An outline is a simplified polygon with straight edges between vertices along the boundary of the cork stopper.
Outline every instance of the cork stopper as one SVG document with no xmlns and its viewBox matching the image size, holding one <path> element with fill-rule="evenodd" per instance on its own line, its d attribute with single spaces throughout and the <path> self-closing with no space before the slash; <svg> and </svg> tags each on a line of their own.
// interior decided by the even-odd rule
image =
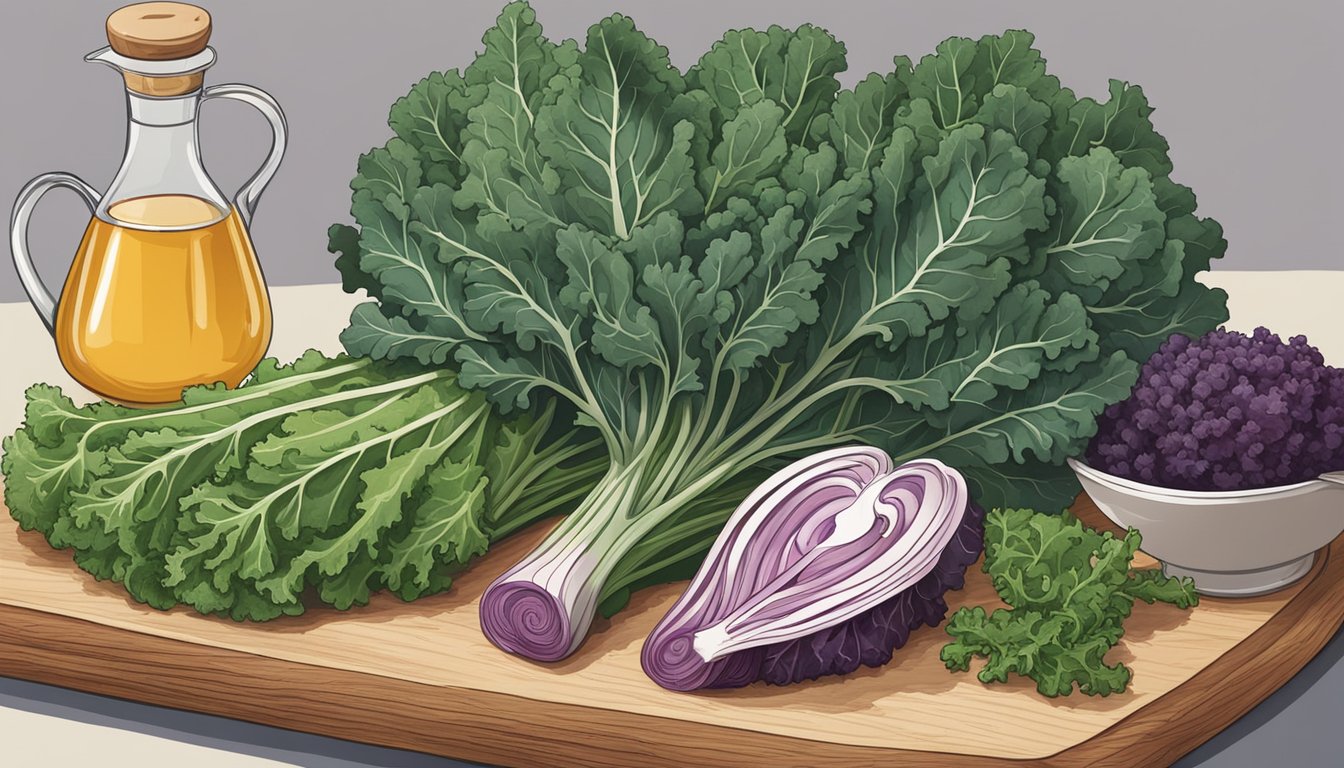
<svg viewBox="0 0 1344 768">
<path fill-rule="evenodd" d="M 185 58 L 202 52 L 207 46 L 211 30 L 211 17 L 205 9 L 190 4 L 175 2 L 145 2 L 122 7 L 110 14 L 106 22 L 107 37 L 112 50 L 126 57 L 147 60 L 168 60 Z M 188 93 L 201 87 L 203 80 L 203 72 L 169 76 L 148 76 L 132 72 L 124 72 L 127 89 L 151 96 L 170 96 Z"/>
</svg>

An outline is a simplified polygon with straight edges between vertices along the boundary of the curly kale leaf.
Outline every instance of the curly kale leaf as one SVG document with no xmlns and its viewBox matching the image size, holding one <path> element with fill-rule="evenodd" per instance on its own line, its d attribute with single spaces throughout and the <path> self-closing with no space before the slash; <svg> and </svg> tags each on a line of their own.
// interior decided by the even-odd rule
<svg viewBox="0 0 1344 768">
<path fill-rule="evenodd" d="M 984 568 L 997 593 L 1009 607 L 988 612 L 982 607 L 962 607 L 951 617 L 946 630 L 953 639 L 940 653 L 945 665 L 953 671 L 966 671 L 975 656 L 986 660 L 977 678 L 985 683 L 1006 682 L 1011 673 L 1032 679 L 1043 696 L 1067 696 L 1076 689 L 1085 694 L 1104 696 L 1124 691 L 1132 672 L 1121 663 L 1106 664 L 1105 655 L 1121 638 L 1135 599 L 1187 608 L 1199 603 L 1190 579 L 1167 578 L 1158 570 L 1131 570 L 1131 563 L 1141 541 L 1138 531 L 1131 529 L 1122 537 L 1089 529 L 1068 515 L 1044 515 L 1022 508 L 992 511 L 986 520 Z"/>
<path fill-rule="evenodd" d="M 507 422 L 493 415 L 482 396 L 456 387 L 451 374 L 408 365 L 325 357 L 310 352 L 288 367 L 264 360 L 251 381 L 232 391 L 216 387 L 189 388 L 181 405 L 144 411 L 105 403 L 77 407 L 55 387 L 30 388 L 24 425 L 4 442 L 5 501 L 23 528 L 39 530 L 54 546 L 71 549 L 75 562 L 98 578 L 122 582 L 133 597 L 161 609 L 184 603 L 199 611 L 258 621 L 303 612 L 310 587 L 320 601 L 342 609 L 367 602 L 372 592 L 386 588 L 408 600 L 449 588 L 453 574 L 497 539 L 545 515 L 564 509 L 590 488 L 606 462 L 573 433 L 555 429 L 553 412 Z"/>
</svg>

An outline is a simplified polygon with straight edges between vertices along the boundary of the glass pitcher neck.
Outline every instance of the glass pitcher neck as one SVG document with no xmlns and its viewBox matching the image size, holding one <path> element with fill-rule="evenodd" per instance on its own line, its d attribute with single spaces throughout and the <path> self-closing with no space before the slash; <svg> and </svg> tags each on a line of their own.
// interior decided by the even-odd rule
<svg viewBox="0 0 1344 768">
<path fill-rule="evenodd" d="M 187 230 L 210 225 L 228 216 L 232 208 L 227 199 L 206 173 L 200 155 L 196 120 L 201 100 L 201 90 L 173 97 L 151 97 L 127 90 L 128 120 L 126 150 L 120 169 L 100 203 L 96 215 L 109 223 L 141 229 L 165 230 Z M 217 209 L 218 215 L 211 220 L 196 214 L 190 220 L 152 222 L 128 220 L 115 216 L 119 204 L 131 200 L 161 196 L 180 198 L 194 198 L 202 202 L 195 210 Z"/>
<path fill-rule="evenodd" d="M 201 92 L 199 89 L 190 93 L 169 97 L 150 97 L 127 89 L 128 115 L 130 122 L 145 126 L 165 127 L 195 122 L 199 109 Z"/>
</svg>

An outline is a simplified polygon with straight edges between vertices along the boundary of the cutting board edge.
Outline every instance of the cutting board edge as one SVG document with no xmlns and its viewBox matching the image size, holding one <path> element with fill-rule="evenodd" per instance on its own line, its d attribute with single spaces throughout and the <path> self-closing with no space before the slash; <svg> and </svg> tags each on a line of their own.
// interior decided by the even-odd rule
<svg viewBox="0 0 1344 768">
<path fill-rule="evenodd" d="M 904 765 L 932 768 L 1021 766 L 1023 759 L 876 747 L 808 739 L 638 713 L 622 712 L 489 691 L 432 684 L 296 662 L 140 633 L 83 619 L 0 602 L 0 675 L 158 706 L 225 717 L 302 732 L 514 768 L 579 765 L 597 768 L 627 768 L 731 759 L 737 766 L 855 766 L 902 758 Z M 349 717 L 387 718 L 388 710 L 352 706 L 349 696 L 360 694 L 365 701 L 401 709 L 404 722 L 377 723 Z M 208 685 L 191 687 L 164 684 L 167 679 Z M 303 681 L 284 679 L 297 668 L 302 670 Z M 545 721 L 546 739 L 537 737 L 538 723 Z M 622 732 L 645 734 L 633 743 Z M 71 658 L 79 658 L 86 666 L 72 669 Z M 420 730 L 413 727 L 416 714 L 423 715 Z M 303 697 L 314 689 L 323 695 Z"/>
<path fill-rule="evenodd" d="M 1170 765 L 1242 717 L 1291 680 L 1326 647 L 1344 625 L 1344 532 L 1329 545 L 1319 550 L 1306 585 L 1265 624 L 1179 686 L 1092 737 L 1040 762 L 1052 768 L 1127 768 L 1134 765 Z"/>
<path fill-rule="evenodd" d="M 854 745 L 551 701 L 468 688 L 438 685 L 290 661 L 151 635 L 39 609 L 0 603 L 0 674 L 124 699 L 386 746 L 509 766 L 565 765 L 628 766 L 732 761 L 743 766 L 866 765 L 900 759 L 905 765 L 926 767 L 1040 765 L 1062 768 L 1169 764 L 1225 728 L 1298 673 L 1326 645 L 1344 622 L 1344 538 L 1343 534 L 1319 554 L 1305 586 L 1265 624 L 1183 684 L 1092 737 L 1048 756 L 1025 758 Z M 1105 528 L 1105 519 L 1079 512 L 1089 524 Z M 1203 706 L 1218 696 L 1228 705 Z M 72 668 L 71 659 L 82 659 L 86 667 Z"/>
</svg>

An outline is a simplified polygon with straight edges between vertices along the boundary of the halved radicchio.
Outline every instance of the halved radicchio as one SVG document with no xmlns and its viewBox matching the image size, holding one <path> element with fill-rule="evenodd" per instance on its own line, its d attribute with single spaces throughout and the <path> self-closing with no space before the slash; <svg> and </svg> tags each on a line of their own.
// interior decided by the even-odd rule
<svg viewBox="0 0 1344 768">
<path fill-rule="evenodd" d="M 946 615 L 945 591 L 963 586 L 965 569 L 977 560 L 983 545 L 983 510 L 970 502 L 964 477 L 937 460 L 914 460 L 894 469 L 887 453 L 870 447 L 849 447 L 825 452 L 791 464 L 752 492 L 731 517 L 689 587 L 648 637 L 642 652 L 642 668 L 658 685 L 675 690 L 736 687 L 761 679 L 773 684 L 785 684 L 887 663 L 916 627 L 938 625 Z"/>
</svg>

